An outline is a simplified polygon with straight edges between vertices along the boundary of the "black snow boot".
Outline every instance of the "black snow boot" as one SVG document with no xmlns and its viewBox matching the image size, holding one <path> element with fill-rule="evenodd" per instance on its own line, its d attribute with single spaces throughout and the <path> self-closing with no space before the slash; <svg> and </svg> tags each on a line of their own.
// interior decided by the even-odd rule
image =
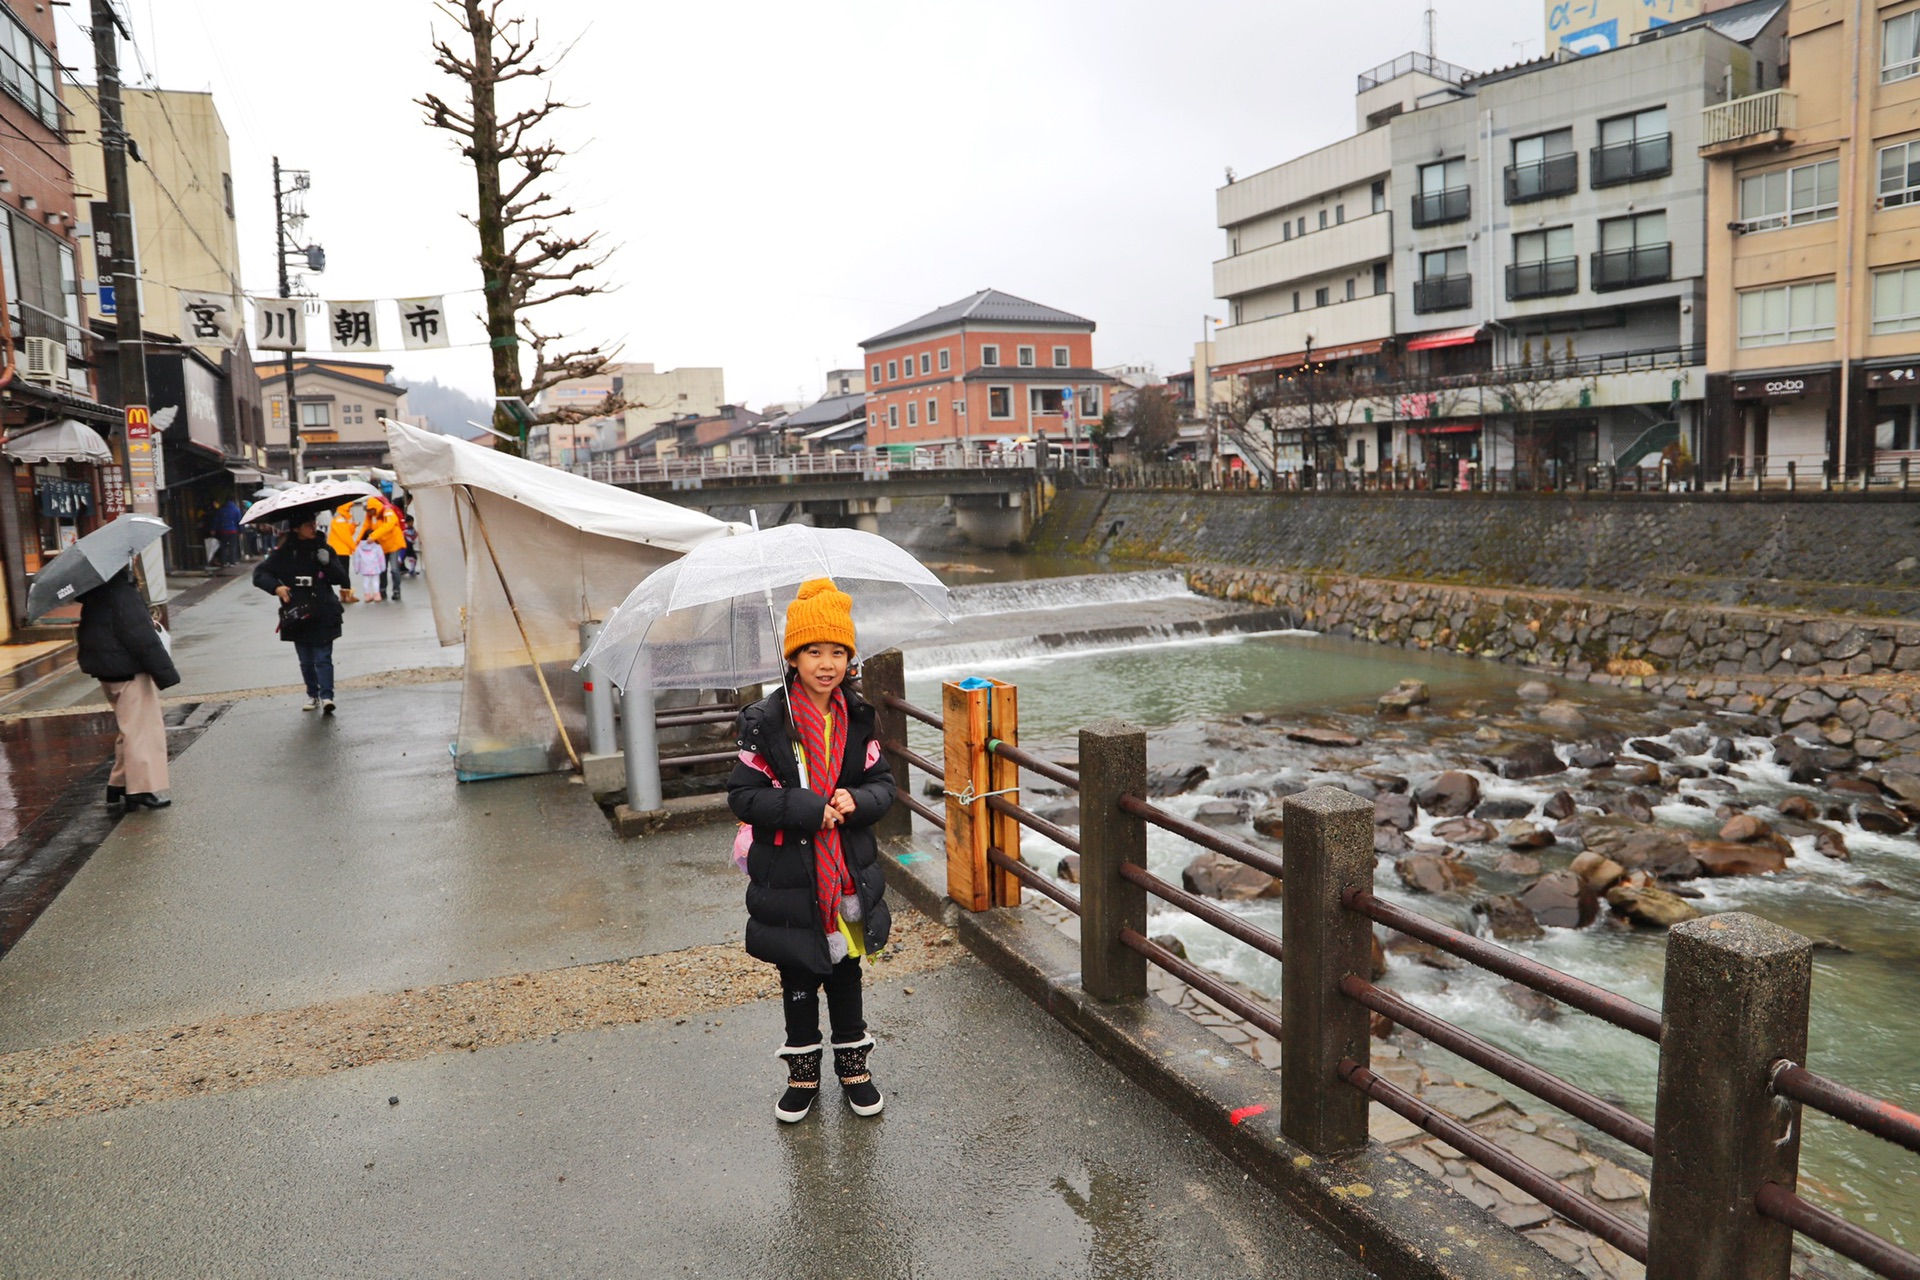
<svg viewBox="0 0 1920 1280">
<path fill-rule="evenodd" d="M 868 1054 L 876 1042 L 868 1035 L 848 1044 L 833 1043 L 835 1068 L 848 1104 L 857 1116 L 872 1116 L 881 1112 L 884 1102 L 881 1094 L 873 1082 L 867 1064 Z"/>
<path fill-rule="evenodd" d="M 787 1087 L 776 1105 L 776 1116 L 783 1123 L 796 1123 L 805 1119 L 818 1095 L 823 1046 L 816 1044 L 809 1046 L 783 1046 L 775 1055 L 788 1063 L 789 1078 Z"/>
</svg>

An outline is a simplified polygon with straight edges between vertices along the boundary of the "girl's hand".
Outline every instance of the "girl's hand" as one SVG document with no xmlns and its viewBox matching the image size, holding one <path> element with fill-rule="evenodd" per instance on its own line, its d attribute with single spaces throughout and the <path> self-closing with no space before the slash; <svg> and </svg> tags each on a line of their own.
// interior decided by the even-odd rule
<svg viewBox="0 0 1920 1280">
<path fill-rule="evenodd" d="M 835 790 L 828 802 L 829 807 L 843 816 L 851 816 L 855 810 L 855 801 L 845 788 Z"/>
<path fill-rule="evenodd" d="M 830 802 L 824 810 L 820 830 L 824 832 L 841 825 L 844 820 L 843 816 Z"/>
<path fill-rule="evenodd" d="M 276 588 L 275 593 L 283 603 L 290 601 L 291 592 L 289 587 L 282 585 Z"/>
</svg>

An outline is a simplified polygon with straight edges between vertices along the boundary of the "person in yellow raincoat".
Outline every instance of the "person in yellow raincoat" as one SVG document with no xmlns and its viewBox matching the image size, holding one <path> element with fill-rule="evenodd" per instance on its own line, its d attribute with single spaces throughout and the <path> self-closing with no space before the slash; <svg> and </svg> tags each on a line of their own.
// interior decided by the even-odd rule
<svg viewBox="0 0 1920 1280">
<path fill-rule="evenodd" d="M 398 511 L 389 503 L 379 497 L 368 497 L 367 502 L 368 520 L 360 536 L 378 544 L 387 557 L 384 598 L 397 602 L 401 599 L 401 582 L 406 543 L 404 524 Z"/>
</svg>

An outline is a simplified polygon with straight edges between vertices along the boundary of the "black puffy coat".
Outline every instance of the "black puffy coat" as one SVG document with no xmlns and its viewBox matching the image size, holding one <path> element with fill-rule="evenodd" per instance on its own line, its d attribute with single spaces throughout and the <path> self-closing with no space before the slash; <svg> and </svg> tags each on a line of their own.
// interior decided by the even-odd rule
<svg viewBox="0 0 1920 1280">
<path fill-rule="evenodd" d="M 784 689 L 742 710 L 737 721 L 737 739 L 744 758 L 734 768 L 728 783 L 728 803 L 736 816 L 753 827 L 748 862 L 746 949 L 755 959 L 826 975 L 832 964 L 816 895 L 814 846 L 826 805 L 825 797 L 802 787 Z M 840 827 L 842 853 L 861 900 L 868 951 L 880 949 L 890 935 L 891 915 L 884 900 L 885 880 L 872 827 L 895 804 L 895 785 L 888 762 L 870 745 L 876 743 L 874 708 L 849 689 L 847 738 L 838 787 L 850 792 L 856 807 Z"/>
<path fill-rule="evenodd" d="M 143 673 L 150 675 L 161 690 L 180 683 L 180 677 L 128 569 L 122 571 L 101 586 L 81 595 L 81 615 L 76 638 L 78 667 L 86 674 L 103 681 L 124 683 Z"/>
<path fill-rule="evenodd" d="M 282 607 L 281 640 L 312 645 L 327 644 L 341 635 L 344 608 L 333 588 L 348 586 L 347 570 L 340 557 L 332 552 L 324 538 L 305 540 L 291 536 L 284 538 L 255 571 L 252 581 L 261 590 L 273 595 L 282 584 L 290 588 L 290 600 Z M 288 609 L 308 605 L 313 615 L 297 623 L 284 617 Z"/>
</svg>

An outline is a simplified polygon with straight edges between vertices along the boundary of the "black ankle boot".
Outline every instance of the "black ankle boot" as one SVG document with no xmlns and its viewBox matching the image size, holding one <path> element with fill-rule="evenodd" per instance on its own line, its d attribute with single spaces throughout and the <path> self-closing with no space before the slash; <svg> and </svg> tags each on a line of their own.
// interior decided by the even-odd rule
<svg viewBox="0 0 1920 1280">
<path fill-rule="evenodd" d="M 129 811 L 140 809 L 161 809 L 171 806 L 171 800 L 152 793 L 127 793 L 124 798 L 124 806 Z"/>
<path fill-rule="evenodd" d="M 105 799 L 107 804 L 116 804 L 122 802 L 126 795 L 126 787 L 109 784 L 106 788 Z"/>
<path fill-rule="evenodd" d="M 776 1116 L 783 1123 L 796 1123 L 805 1119 L 818 1095 L 823 1046 L 816 1044 L 809 1046 L 783 1046 L 775 1055 L 787 1061 L 789 1074 L 788 1086 L 776 1105 Z"/>
<path fill-rule="evenodd" d="M 856 1115 L 870 1116 L 880 1113 L 884 1104 L 882 1096 L 874 1084 L 867 1066 L 868 1055 L 875 1042 L 869 1034 L 857 1041 L 843 1045 L 837 1042 L 833 1044 L 835 1068 L 848 1104 Z"/>
</svg>

